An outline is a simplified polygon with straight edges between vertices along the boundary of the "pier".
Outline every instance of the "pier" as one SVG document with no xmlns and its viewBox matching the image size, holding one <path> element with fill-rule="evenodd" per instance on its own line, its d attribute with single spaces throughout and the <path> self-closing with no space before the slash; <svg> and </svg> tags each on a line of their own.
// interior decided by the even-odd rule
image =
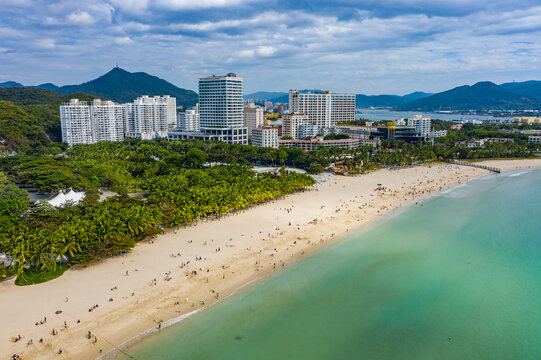
<svg viewBox="0 0 541 360">
<path fill-rule="evenodd" d="M 484 165 L 462 161 L 452 160 L 447 161 L 451 164 L 458 165 L 473 167 L 484 169 L 490 171 L 497 173 L 501 173 L 501 169 Z"/>
</svg>

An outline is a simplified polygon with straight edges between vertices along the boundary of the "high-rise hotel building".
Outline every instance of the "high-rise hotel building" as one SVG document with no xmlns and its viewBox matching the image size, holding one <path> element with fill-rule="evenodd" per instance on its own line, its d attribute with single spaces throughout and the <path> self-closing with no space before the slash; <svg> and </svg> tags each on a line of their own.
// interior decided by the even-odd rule
<svg viewBox="0 0 541 360">
<path fill-rule="evenodd" d="M 212 76 L 199 79 L 199 105 L 200 131 L 212 135 L 218 136 L 228 143 L 248 144 L 247 130 L 243 123 L 244 102 L 243 99 L 243 79 L 237 76 L 233 73 L 229 73 L 224 76 Z"/>
<path fill-rule="evenodd" d="M 320 128 L 332 128 L 339 122 L 355 120 L 355 94 L 336 94 L 329 91 L 321 92 L 300 92 L 297 90 L 289 90 L 289 109 L 290 113 L 300 113 L 308 115 L 308 124 L 312 125 L 316 125 Z"/>
</svg>

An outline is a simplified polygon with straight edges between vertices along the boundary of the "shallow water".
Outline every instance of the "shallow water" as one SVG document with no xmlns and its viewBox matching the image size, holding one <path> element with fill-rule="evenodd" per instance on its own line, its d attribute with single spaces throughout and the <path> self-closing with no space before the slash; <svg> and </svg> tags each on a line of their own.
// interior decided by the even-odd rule
<svg viewBox="0 0 541 360">
<path fill-rule="evenodd" d="M 483 177 L 390 216 L 353 235 L 348 239 L 323 250 L 280 272 L 251 288 L 222 301 L 202 312 L 141 341 L 126 350 L 135 359 L 326 359 L 453 359 L 541 359 L 541 190 L 541 171 L 523 171 Z"/>
</svg>

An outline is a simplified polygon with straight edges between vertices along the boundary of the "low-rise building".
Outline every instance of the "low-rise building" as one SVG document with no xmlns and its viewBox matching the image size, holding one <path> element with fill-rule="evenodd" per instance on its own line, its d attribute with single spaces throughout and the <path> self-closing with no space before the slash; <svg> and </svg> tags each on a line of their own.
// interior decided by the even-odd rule
<svg viewBox="0 0 541 360">
<path fill-rule="evenodd" d="M 312 138 L 317 136 L 319 132 L 317 131 L 319 130 L 317 125 L 305 124 L 301 124 L 298 128 L 298 138 L 301 139 Z"/>
<path fill-rule="evenodd" d="M 461 146 L 470 148 L 481 147 L 485 147 L 487 143 L 488 144 L 493 143 L 497 143 L 514 142 L 514 138 L 485 138 L 483 139 L 472 139 L 468 141 L 463 141 L 457 142 L 456 141 L 455 146 Z"/>
<path fill-rule="evenodd" d="M 308 140 L 279 140 L 277 145 L 290 148 L 293 147 L 298 147 L 304 150 L 309 151 L 315 150 L 319 147 L 329 147 L 352 148 L 358 148 L 365 145 L 369 145 L 375 148 L 380 144 L 380 141 L 376 139 L 349 139 L 329 140 L 325 140 L 323 136 L 319 136 Z"/>
<path fill-rule="evenodd" d="M 179 140 L 213 140 L 225 142 L 231 144 L 237 144 L 248 145 L 247 128 L 243 127 L 238 128 L 215 128 L 217 129 L 207 128 L 198 132 L 191 132 L 177 131 L 169 132 L 167 135 L 168 140 L 172 141 Z"/>
<path fill-rule="evenodd" d="M 433 131 L 433 135 L 435 138 L 440 137 L 446 137 L 447 135 L 447 130 L 440 130 L 436 131 Z"/>
<path fill-rule="evenodd" d="M 525 123 L 528 124 L 537 123 L 541 123 L 541 117 L 536 117 L 527 116 L 523 117 L 515 117 L 513 118 L 515 122 Z"/>
<path fill-rule="evenodd" d="M 255 128 L 251 129 L 252 131 L 252 146 L 263 147 L 278 148 L 278 128 L 274 127 L 262 126 Z"/>
<path fill-rule="evenodd" d="M 528 143 L 537 144 L 541 144 L 541 136 L 529 136 L 528 139 Z"/>
</svg>

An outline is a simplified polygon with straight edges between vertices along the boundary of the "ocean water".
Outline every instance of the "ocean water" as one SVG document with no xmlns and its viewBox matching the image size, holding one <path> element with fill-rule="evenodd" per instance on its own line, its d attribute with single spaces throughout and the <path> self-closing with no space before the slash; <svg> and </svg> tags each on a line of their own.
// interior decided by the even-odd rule
<svg viewBox="0 0 541 360">
<path fill-rule="evenodd" d="M 144 339 L 126 350 L 134 359 L 238 359 L 375 359 L 428 360 L 495 359 L 510 360 L 541 359 L 541 171 L 523 171 L 498 175 L 492 175 L 477 179 L 378 221 L 345 240 L 312 255 L 244 291 L 240 292 L 181 322 Z M 123 355 L 117 359 L 129 359 Z"/>
<path fill-rule="evenodd" d="M 483 120 L 494 120 L 506 122 L 512 122 L 514 118 L 504 117 L 496 117 L 488 115 L 475 115 L 453 114 L 445 114 L 414 111 L 399 111 L 379 109 L 357 109 L 358 111 L 355 115 L 356 119 L 367 119 L 372 121 L 393 120 L 404 118 L 410 118 L 418 114 L 429 116 L 433 119 L 445 120 L 447 121 L 472 119 Z"/>
</svg>

